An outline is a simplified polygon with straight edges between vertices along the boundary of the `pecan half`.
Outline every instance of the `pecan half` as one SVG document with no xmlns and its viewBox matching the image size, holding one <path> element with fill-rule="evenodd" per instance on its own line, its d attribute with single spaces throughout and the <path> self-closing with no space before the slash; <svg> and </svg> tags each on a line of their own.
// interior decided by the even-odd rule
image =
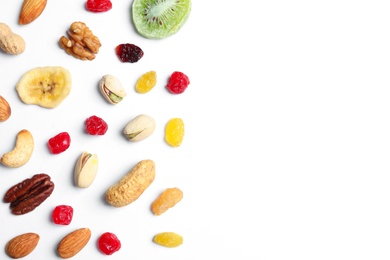
<svg viewBox="0 0 390 260">
<path fill-rule="evenodd" d="M 43 173 L 35 175 L 31 178 L 26 179 L 23 181 L 9 188 L 4 197 L 3 201 L 10 204 L 11 212 L 15 215 L 20 215 L 25 214 L 32 211 L 47 199 L 52 193 L 54 189 L 54 184 L 51 180 L 50 176 L 46 174 Z"/>
</svg>

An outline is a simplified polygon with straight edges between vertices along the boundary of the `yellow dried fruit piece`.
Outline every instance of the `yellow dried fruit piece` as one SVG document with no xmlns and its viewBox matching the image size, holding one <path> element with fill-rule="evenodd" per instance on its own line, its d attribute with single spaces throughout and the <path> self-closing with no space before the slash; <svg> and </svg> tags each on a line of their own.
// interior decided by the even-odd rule
<svg viewBox="0 0 390 260">
<path fill-rule="evenodd" d="M 184 123 L 182 119 L 180 118 L 171 118 L 167 123 L 165 129 L 165 141 L 171 146 L 176 147 L 180 146 L 183 140 L 184 136 Z"/>
<path fill-rule="evenodd" d="M 135 87 L 136 92 L 141 93 L 139 94 L 144 94 L 148 92 L 154 88 L 157 82 L 157 75 L 155 71 L 150 71 L 145 73 L 138 79 L 138 80 Z"/>
<path fill-rule="evenodd" d="M 162 246 L 169 247 L 171 248 L 180 246 L 183 242 L 183 237 L 180 235 L 176 233 L 172 232 L 163 232 L 154 236 L 153 241 L 157 244 Z"/>
<path fill-rule="evenodd" d="M 183 197 L 183 193 L 179 188 L 173 187 L 175 188 L 168 188 L 163 191 L 152 204 L 151 209 L 154 214 L 158 216 L 162 214 L 177 204 Z"/>
</svg>

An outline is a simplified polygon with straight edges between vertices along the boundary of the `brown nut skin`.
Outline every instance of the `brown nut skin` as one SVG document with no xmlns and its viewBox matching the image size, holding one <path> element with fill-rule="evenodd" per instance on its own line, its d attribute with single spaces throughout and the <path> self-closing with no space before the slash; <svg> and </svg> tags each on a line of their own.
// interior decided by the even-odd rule
<svg viewBox="0 0 390 260">
<path fill-rule="evenodd" d="M 11 108 L 8 102 L 4 97 L 0 96 L 0 122 L 4 122 L 4 121 L 8 120 L 11 115 Z"/>
<path fill-rule="evenodd" d="M 29 232 L 30 233 L 26 233 L 16 236 L 7 242 L 5 250 L 8 256 L 15 259 L 21 258 L 26 256 L 30 254 L 36 247 L 39 241 L 40 237 L 39 235 L 35 233 Z"/>
<path fill-rule="evenodd" d="M 105 196 L 105 200 L 111 205 L 115 207 L 122 207 L 128 205 L 138 199 L 146 189 L 150 186 L 153 181 L 155 177 L 155 165 L 154 161 L 150 160 L 142 160 L 133 167 L 130 172 L 125 175 L 118 183 L 110 187 L 106 192 Z"/>
<path fill-rule="evenodd" d="M 156 199 L 152 204 L 151 209 L 154 214 L 158 216 L 162 214 L 174 206 L 179 202 L 180 202 L 183 197 L 183 192 L 178 188 L 174 187 L 172 188 L 168 188 L 163 191 Z"/>
<path fill-rule="evenodd" d="M 89 241 L 91 237 L 91 232 L 89 228 L 80 228 L 76 230 L 75 230 L 67 235 L 62 239 L 58 245 L 57 250 L 58 255 L 62 258 L 65 259 L 70 258 L 74 256 L 80 252 L 87 244 Z"/>
</svg>

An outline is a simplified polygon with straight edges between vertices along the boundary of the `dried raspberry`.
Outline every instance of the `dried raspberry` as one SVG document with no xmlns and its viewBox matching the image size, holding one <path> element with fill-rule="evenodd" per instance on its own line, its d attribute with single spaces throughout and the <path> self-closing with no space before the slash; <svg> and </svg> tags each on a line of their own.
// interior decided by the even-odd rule
<svg viewBox="0 0 390 260">
<path fill-rule="evenodd" d="M 101 252 L 107 255 L 111 255 L 116 252 L 121 248 L 121 243 L 120 241 L 115 234 L 108 232 L 104 233 L 103 233 L 98 240 L 98 247 Z"/>
<path fill-rule="evenodd" d="M 184 92 L 190 83 L 188 76 L 181 72 L 176 71 L 172 73 L 167 85 L 166 86 L 166 87 L 171 93 L 176 94 L 180 94 Z"/>
<path fill-rule="evenodd" d="M 119 59 L 123 62 L 127 62 L 134 63 L 138 61 L 143 57 L 144 53 L 142 49 L 134 44 L 127 43 L 125 44 L 121 44 L 116 47 L 116 53 Z"/>
<path fill-rule="evenodd" d="M 67 205 L 59 205 L 55 207 L 52 213 L 52 219 L 55 224 L 64 225 L 68 225 L 71 223 L 73 216 L 73 209 L 71 206 Z"/>
<path fill-rule="evenodd" d="M 108 125 L 107 124 L 102 118 L 96 116 L 92 116 L 88 118 L 87 118 L 85 122 L 86 128 L 86 132 L 90 134 L 91 135 L 104 135 L 108 129 Z"/>
<path fill-rule="evenodd" d="M 88 11 L 97 13 L 100 12 L 105 12 L 111 9 L 112 8 L 112 4 L 110 0 L 88 0 L 86 3 L 86 8 Z"/>
<path fill-rule="evenodd" d="M 69 134 L 66 132 L 62 132 L 49 139 L 48 143 L 48 147 L 52 154 L 58 154 L 63 152 L 69 148 L 71 140 Z"/>
</svg>

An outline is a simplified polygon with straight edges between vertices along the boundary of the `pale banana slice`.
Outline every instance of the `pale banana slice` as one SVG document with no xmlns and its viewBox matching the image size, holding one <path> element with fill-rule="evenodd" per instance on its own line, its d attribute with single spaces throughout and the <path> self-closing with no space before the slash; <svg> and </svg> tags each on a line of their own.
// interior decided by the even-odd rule
<svg viewBox="0 0 390 260">
<path fill-rule="evenodd" d="M 19 81 L 16 87 L 19 96 L 24 103 L 38 105 L 47 108 L 55 108 L 68 96 L 71 90 L 72 82 L 70 72 L 65 68 L 58 66 L 48 66 L 44 67 L 37 67 L 26 72 Z"/>
<path fill-rule="evenodd" d="M 24 129 L 17 134 L 15 146 L 13 150 L 9 152 L 4 154 L 1 158 L 1 163 L 6 166 L 8 167 L 15 168 L 19 167 L 27 163 L 30 159 L 33 153 L 34 147 L 34 140 L 32 135 L 28 130 Z"/>
</svg>

